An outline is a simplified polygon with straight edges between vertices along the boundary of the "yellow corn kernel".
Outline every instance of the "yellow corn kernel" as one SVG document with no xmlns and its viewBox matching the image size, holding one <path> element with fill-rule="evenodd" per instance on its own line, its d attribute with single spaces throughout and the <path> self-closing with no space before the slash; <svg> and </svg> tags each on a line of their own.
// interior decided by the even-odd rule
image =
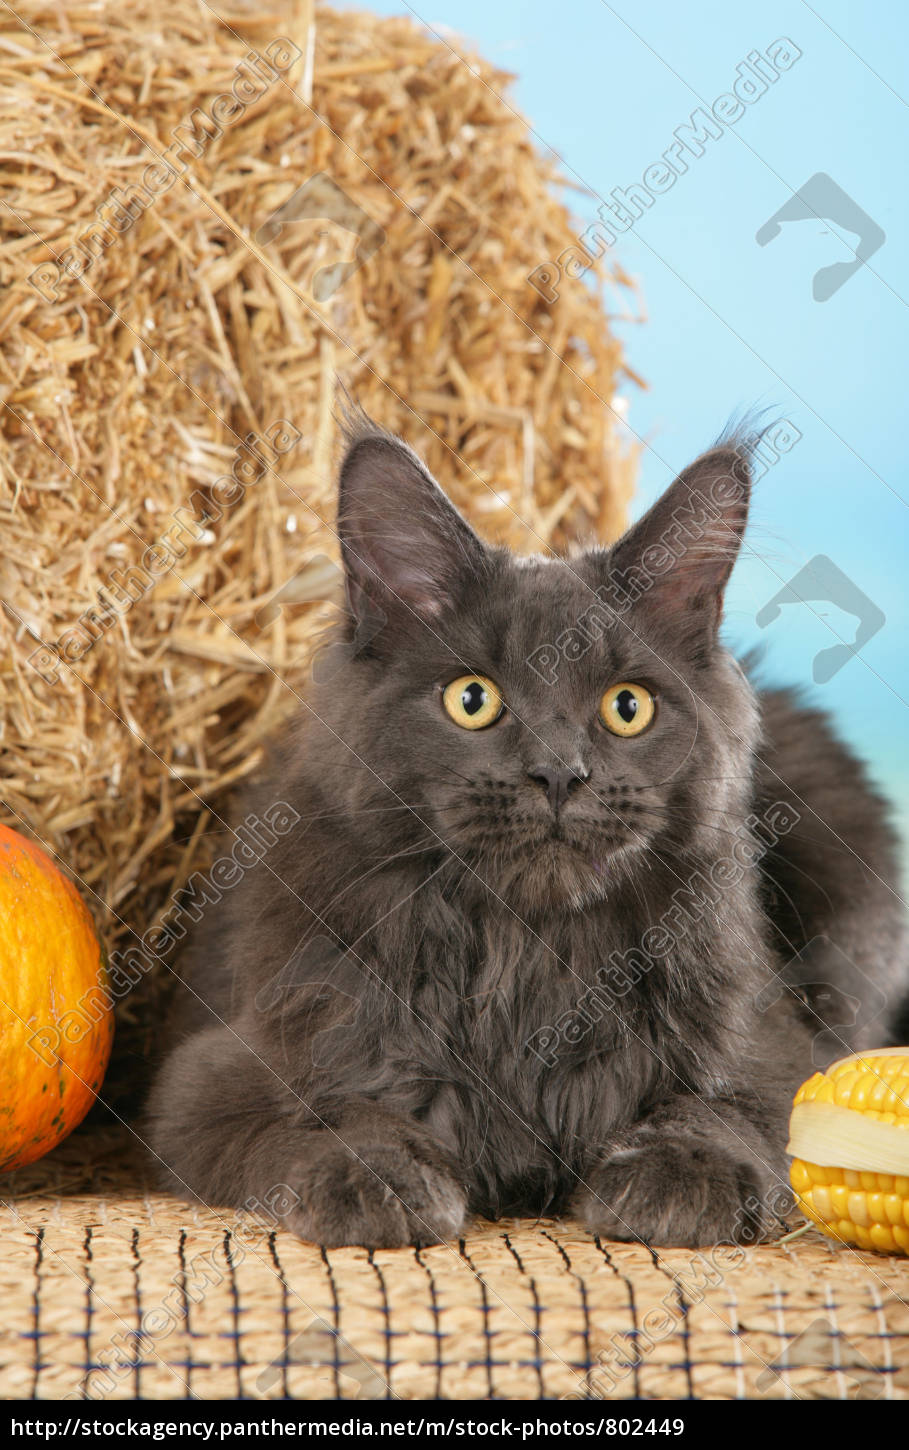
<svg viewBox="0 0 909 1450">
<path fill-rule="evenodd" d="M 790 1125 L 791 1183 L 801 1209 L 825 1234 L 846 1243 L 891 1254 L 909 1254 L 909 1047 L 878 1050 L 846 1058 L 808 1079 L 796 1093 Z"/>
</svg>

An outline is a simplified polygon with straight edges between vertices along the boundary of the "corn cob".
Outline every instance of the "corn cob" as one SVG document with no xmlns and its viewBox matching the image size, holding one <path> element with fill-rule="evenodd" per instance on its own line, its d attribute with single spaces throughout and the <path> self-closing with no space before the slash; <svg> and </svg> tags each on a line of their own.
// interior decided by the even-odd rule
<svg viewBox="0 0 909 1450">
<path fill-rule="evenodd" d="M 909 1254 L 909 1048 L 891 1048 L 844 1058 L 810 1078 L 797 1092 L 790 1122 L 791 1183 L 804 1213 L 827 1234 L 846 1243 L 890 1253 Z"/>
</svg>

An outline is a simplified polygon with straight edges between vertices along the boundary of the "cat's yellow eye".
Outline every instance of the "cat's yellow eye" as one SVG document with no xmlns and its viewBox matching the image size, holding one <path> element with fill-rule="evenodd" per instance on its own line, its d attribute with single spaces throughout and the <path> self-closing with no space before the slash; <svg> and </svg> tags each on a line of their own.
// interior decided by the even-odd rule
<svg viewBox="0 0 909 1450">
<path fill-rule="evenodd" d="M 602 697 L 599 708 L 599 715 L 602 722 L 611 733 L 624 737 L 634 736 L 643 732 L 652 721 L 655 711 L 655 703 L 652 695 L 643 685 L 627 682 L 621 682 L 610 687 Z"/>
<path fill-rule="evenodd" d="M 464 675 L 451 682 L 443 691 L 442 700 L 447 714 L 457 725 L 470 730 L 478 730 L 493 724 L 503 712 L 503 702 L 494 684 L 486 677 L 479 675 Z"/>
</svg>

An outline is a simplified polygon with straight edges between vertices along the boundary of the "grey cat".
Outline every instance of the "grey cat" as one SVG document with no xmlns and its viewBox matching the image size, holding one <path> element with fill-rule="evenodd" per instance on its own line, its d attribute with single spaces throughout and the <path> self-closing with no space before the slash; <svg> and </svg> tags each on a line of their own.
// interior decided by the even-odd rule
<svg viewBox="0 0 909 1450">
<path fill-rule="evenodd" d="M 751 438 L 734 432 L 694 462 L 620 542 L 569 558 L 521 558 L 480 541 L 407 445 L 357 414 L 348 419 L 337 522 L 347 580 L 347 608 L 324 683 L 313 685 L 265 780 L 238 803 L 236 822 L 275 807 L 294 821 L 204 919 L 184 960 L 170 1047 L 151 1094 L 148 1132 L 170 1188 L 218 1204 L 269 1203 L 298 1235 L 328 1245 L 398 1246 L 456 1238 L 469 1215 L 572 1213 L 606 1237 L 668 1245 L 755 1240 L 775 1231 L 785 1206 L 787 1118 L 794 1089 L 818 1064 L 887 1040 L 906 979 L 904 924 L 886 808 L 824 718 L 785 692 L 757 692 L 719 639 L 723 594 L 747 522 Z"/>
</svg>

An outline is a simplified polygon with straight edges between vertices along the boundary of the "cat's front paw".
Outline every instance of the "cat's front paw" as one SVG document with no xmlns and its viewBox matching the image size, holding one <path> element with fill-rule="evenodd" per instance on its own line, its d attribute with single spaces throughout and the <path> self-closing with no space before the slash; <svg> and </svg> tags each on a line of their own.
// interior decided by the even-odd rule
<svg viewBox="0 0 909 1450">
<path fill-rule="evenodd" d="M 766 1237 L 772 1226 L 772 1216 L 760 1207 L 762 1184 L 757 1168 L 720 1148 L 684 1139 L 671 1143 L 653 1143 L 624 1149 L 592 1168 L 572 1204 L 589 1228 L 604 1237 L 620 1241 L 641 1241 L 660 1247 L 694 1247 L 722 1242 L 755 1243 Z"/>
<path fill-rule="evenodd" d="M 372 1248 L 418 1247 L 456 1238 L 463 1227 L 467 1205 L 466 1194 L 449 1169 L 441 1163 L 406 1147 L 377 1145 L 355 1153 L 331 1137 L 315 1146 L 312 1155 L 296 1176 L 301 1201 L 287 1217 L 287 1226 L 301 1237 L 328 1247 L 355 1245 Z"/>
</svg>

